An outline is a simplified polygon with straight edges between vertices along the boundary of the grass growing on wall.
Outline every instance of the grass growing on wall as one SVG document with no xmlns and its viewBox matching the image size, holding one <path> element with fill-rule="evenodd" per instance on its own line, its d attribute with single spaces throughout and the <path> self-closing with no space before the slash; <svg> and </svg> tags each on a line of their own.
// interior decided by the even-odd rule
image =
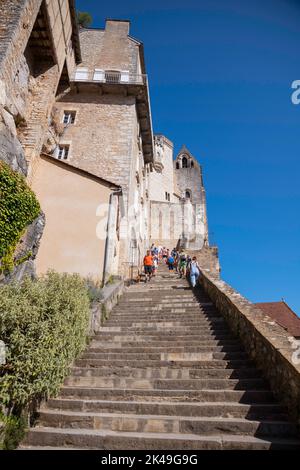
<svg viewBox="0 0 300 470">
<path fill-rule="evenodd" d="M 14 284 L 6 285 L 0 288 L 0 339 L 6 344 L 6 363 L 0 366 L 0 402 L 8 415 L 17 419 L 21 418 L 24 409 L 33 403 L 37 403 L 41 400 L 51 395 L 55 395 L 67 374 L 71 363 L 86 346 L 89 317 L 90 302 L 85 283 L 78 275 L 60 274 L 52 272 L 37 280 L 26 279 L 20 284 Z"/>
<path fill-rule="evenodd" d="M 1 261 L 0 272 L 8 272 L 12 270 L 14 266 L 13 257 L 16 246 L 23 232 L 28 225 L 33 222 L 40 212 L 40 205 L 34 193 L 28 186 L 23 176 L 14 171 L 5 163 L 0 160 L 0 259 Z"/>
</svg>

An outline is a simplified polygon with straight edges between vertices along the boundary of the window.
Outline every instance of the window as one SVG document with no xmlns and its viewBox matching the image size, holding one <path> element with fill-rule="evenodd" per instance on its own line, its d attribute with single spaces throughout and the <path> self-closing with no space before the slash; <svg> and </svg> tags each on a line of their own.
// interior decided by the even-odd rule
<svg viewBox="0 0 300 470">
<path fill-rule="evenodd" d="M 190 199 L 191 198 L 191 194 L 190 191 L 187 190 L 185 193 L 185 197 L 186 199 Z"/>
<path fill-rule="evenodd" d="M 188 166 L 188 162 L 186 157 L 183 157 L 182 160 L 182 168 L 187 168 Z"/>
<path fill-rule="evenodd" d="M 191 168 L 195 167 L 194 166 L 194 162 L 192 160 L 191 162 Z"/>
<path fill-rule="evenodd" d="M 179 169 L 179 162 L 176 162 L 176 169 Z"/>
<path fill-rule="evenodd" d="M 66 160 L 68 159 L 69 151 L 69 145 L 59 145 L 58 147 L 57 156 L 56 158 L 60 160 Z"/>
<path fill-rule="evenodd" d="M 168 201 L 170 201 L 170 193 L 166 192 L 165 193 L 165 199 Z"/>
<path fill-rule="evenodd" d="M 76 112 L 74 111 L 64 111 L 63 122 L 65 124 L 74 124 L 76 115 Z"/>
</svg>

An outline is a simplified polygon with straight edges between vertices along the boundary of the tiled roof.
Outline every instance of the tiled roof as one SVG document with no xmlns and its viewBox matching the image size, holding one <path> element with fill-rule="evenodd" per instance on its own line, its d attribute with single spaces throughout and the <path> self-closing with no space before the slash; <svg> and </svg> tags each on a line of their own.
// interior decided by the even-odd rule
<svg viewBox="0 0 300 470">
<path fill-rule="evenodd" d="M 296 314 L 283 300 L 279 302 L 270 302 L 256 303 L 255 305 L 260 308 L 263 312 L 269 316 L 285 329 L 293 336 L 300 337 L 300 318 Z"/>
</svg>

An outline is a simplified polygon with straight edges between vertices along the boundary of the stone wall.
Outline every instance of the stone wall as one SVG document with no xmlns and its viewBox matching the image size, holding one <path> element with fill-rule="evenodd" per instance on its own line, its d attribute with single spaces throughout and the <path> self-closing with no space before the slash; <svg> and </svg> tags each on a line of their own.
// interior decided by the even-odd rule
<svg viewBox="0 0 300 470">
<path fill-rule="evenodd" d="M 153 170 L 150 174 L 149 181 L 149 198 L 153 201 L 167 202 L 166 193 L 170 195 L 169 203 L 177 202 L 178 200 L 174 194 L 174 182 L 173 159 L 173 143 L 163 135 L 156 135 L 154 140 L 155 144 L 155 162 L 153 166 Z"/>
<path fill-rule="evenodd" d="M 5 95 L 5 108 L 13 115 L 24 115 L 24 98 L 20 92 L 20 72 L 20 66 L 22 69 L 22 58 L 37 15 L 41 4 L 41 0 L 21 0 L 17 2 L 13 0 L 1 0 L 0 30 L 0 89 L 3 88 Z"/>
<path fill-rule="evenodd" d="M 300 427 L 300 346 L 297 351 L 295 344 L 287 332 L 261 311 L 222 280 L 218 280 L 204 272 L 201 282 L 205 290 L 218 309 L 223 315 L 234 334 L 239 337 L 250 357 L 268 380 L 274 393 L 281 402 L 285 404 L 290 414 Z"/>
<path fill-rule="evenodd" d="M 80 38 L 82 54 L 82 62 L 79 67 L 86 67 L 90 69 L 99 68 L 103 70 L 119 70 L 128 71 L 133 74 L 141 73 L 141 64 L 139 56 L 139 42 L 134 40 L 128 36 L 129 32 L 129 22 L 125 21 L 113 21 L 107 20 L 105 30 L 95 29 L 82 29 L 80 32 Z"/>
<path fill-rule="evenodd" d="M 191 250 L 187 249 L 186 251 L 188 255 L 192 257 L 196 256 L 197 260 L 202 271 L 203 271 L 211 276 L 213 276 L 217 279 L 219 278 L 221 270 L 219 260 L 218 247 L 214 246 L 205 246 L 200 250 Z"/>
</svg>

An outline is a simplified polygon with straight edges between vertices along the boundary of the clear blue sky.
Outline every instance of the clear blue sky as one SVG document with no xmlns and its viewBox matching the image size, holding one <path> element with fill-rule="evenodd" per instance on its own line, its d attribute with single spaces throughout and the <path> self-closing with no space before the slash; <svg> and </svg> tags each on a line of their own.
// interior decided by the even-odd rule
<svg viewBox="0 0 300 470">
<path fill-rule="evenodd" d="M 223 279 L 252 301 L 276 301 L 282 298 L 300 315 L 300 107 L 291 103 L 291 82 L 300 78 L 300 0 L 154 0 L 146 2 L 133 0 L 105 2 L 86 0 L 77 0 L 78 9 L 90 12 L 94 17 L 93 27 L 104 27 L 105 17 L 131 20 L 131 35 L 144 42 L 147 72 L 149 77 L 154 131 L 164 134 L 174 142 L 176 152 L 184 143 L 203 166 L 207 197 L 211 241 L 219 246 Z"/>
</svg>

